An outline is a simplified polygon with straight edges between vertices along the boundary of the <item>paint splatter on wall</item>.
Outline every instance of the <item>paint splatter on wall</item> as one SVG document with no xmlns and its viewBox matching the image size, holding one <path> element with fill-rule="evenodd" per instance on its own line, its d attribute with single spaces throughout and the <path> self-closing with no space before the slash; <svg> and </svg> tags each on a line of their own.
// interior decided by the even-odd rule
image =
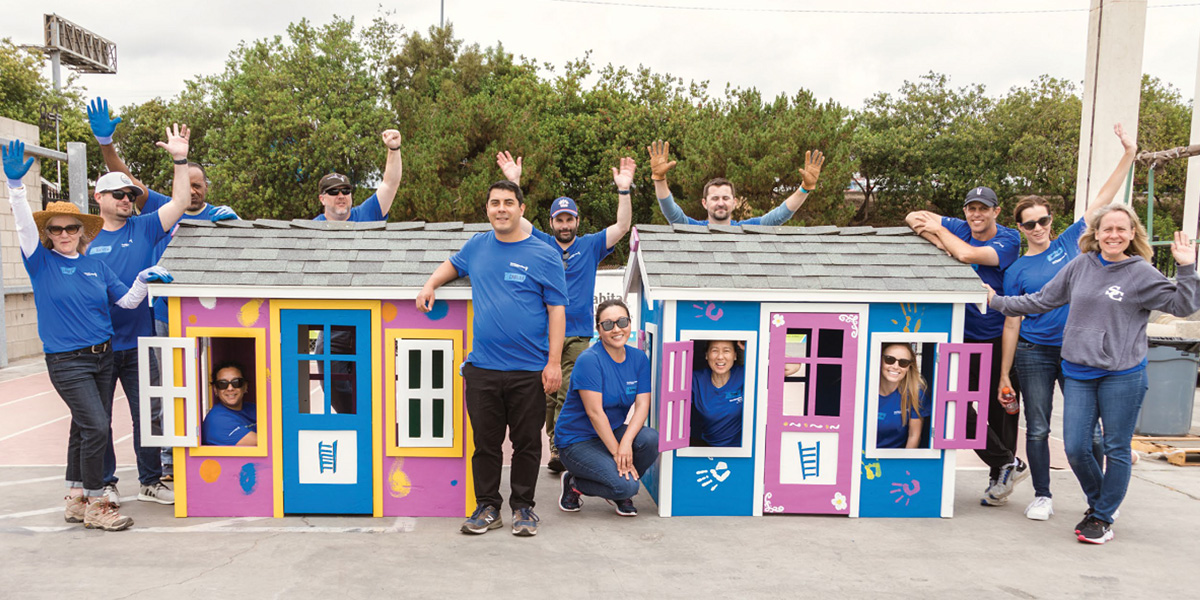
<svg viewBox="0 0 1200 600">
<path fill-rule="evenodd" d="M 205 459 L 201 464 L 199 471 L 200 476 L 202 480 L 208 483 L 215 483 L 221 475 L 221 468 L 220 463 L 212 459 Z"/>
<path fill-rule="evenodd" d="M 398 458 L 393 463 L 388 477 L 389 489 L 392 496 L 396 498 L 402 498 L 407 496 L 411 491 L 412 486 L 409 477 L 403 470 L 403 458 Z"/>
<path fill-rule="evenodd" d="M 239 475 L 239 484 L 244 494 L 249 495 L 253 493 L 257 486 L 257 466 L 253 463 L 246 463 L 241 469 Z"/>
<path fill-rule="evenodd" d="M 244 327 L 250 327 L 254 325 L 260 317 L 260 308 L 263 303 L 263 299 L 255 299 L 249 301 L 242 306 L 238 314 L 238 321 Z"/>
</svg>

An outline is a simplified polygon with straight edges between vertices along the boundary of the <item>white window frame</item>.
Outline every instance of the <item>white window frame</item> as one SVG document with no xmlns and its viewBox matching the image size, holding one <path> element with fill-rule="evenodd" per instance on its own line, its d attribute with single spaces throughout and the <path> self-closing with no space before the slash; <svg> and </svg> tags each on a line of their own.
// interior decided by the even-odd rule
<svg viewBox="0 0 1200 600">
<path fill-rule="evenodd" d="M 196 338 L 139 337 L 138 341 L 139 377 L 139 418 L 141 433 L 141 445 L 147 447 L 198 447 L 200 443 L 199 383 Z M 151 398 L 161 398 L 161 412 L 162 434 L 152 434 Z M 150 379 L 151 358 L 149 353 L 154 349 L 160 350 L 159 361 L 160 385 L 152 385 Z M 176 419 L 176 399 L 183 399 L 184 415 L 184 434 L 174 435 Z M 183 350 L 182 373 L 182 385 L 176 386 L 175 350 Z"/>
<path fill-rule="evenodd" d="M 396 443 L 397 448 L 449 448 L 454 446 L 455 435 L 454 410 L 454 341 L 449 339 L 401 339 L 396 340 L 395 356 L 396 374 L 395 385 Z M 413 437 L 409 435 L 409 400 L 415 397 L 421 401 L 421 436 Z M 409 374 L 409 352 L 419 350 L 421 358 L 420 389 L 408 388 Z M 430 387 L 432 383 L 433 350 L 443 350 L 443 388 L 437 389 Z M 443 400 L 443 438 L 433 437 L 433 400 Z"/>
<path fill-rule="evenodd" d="M 937 459 L 942 457 L 943 450 L 932 448 L 877 448 L 874 443 L 877 438 L 878 422 L 880 370 L 882 347 L 889 343 L 935 344 L 934 351 L 936 361 L 938 344 L 949 342 L 949 333 L 872 332 L 870 336 L 868 371 L 868 382 L 866 398 L 866 426 L 864 430 L 864 457 L 874 459 L 898 458 L 921 459 Z M 926 376 L 926 407 L 928 414 L 923 417 L 929 420 L 932 437 L 934 412 L 932 408 L 934 403 L 934 377 Z M 920 367 L 919 362 L 912 367 Z M 932 446 L 932 439 L 927 442 Z"/>
<path fill-rule="evenodd" d="M 753 445 L 754 425 L 756 412 L 754 408 L 757 397 L 759 369 L 757 346 L 758 331 L 749 330 L 679 330 L 679 341 L 694 341 L 724 340 L 743 341 L 746 346 L 743 357 L 745 370 L 742 423 L 742 445 L 735 447 L 711 447 L 707 446 L 695 447 L 690 446 L 673 450 L 679 457 L 726 458 L 747 458 L 753 456 L 754 444 Z M 691 424 L 696 427 L 696 423 Z"/>
</svg>

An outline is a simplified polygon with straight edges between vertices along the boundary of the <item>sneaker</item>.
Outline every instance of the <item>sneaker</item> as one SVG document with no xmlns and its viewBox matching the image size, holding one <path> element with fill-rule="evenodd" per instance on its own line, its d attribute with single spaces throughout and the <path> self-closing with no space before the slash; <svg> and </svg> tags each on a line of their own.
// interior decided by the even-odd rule
<svg viewBox="0 0 1200 600">
<path fill-rule="evenodd" d="M 565 512 L 577 512 L 581 509 L 582 503 L 581 495 L 574 487 L 574 477 L 567 471 L 563 471 L 560 477 L 561 491 L 559 502 L 559 508 Z"/>
<path fill-rule="evenodd" d="M 1090 506 L 1085 512 L 1083 517 L 1079 523 L 1077 523 L 1074 529 L 1075 533 L 1079 534 L 1085 525 L 1091 517 L 1094 511 Z"/>
<path fill-rule="evenodd" d="M 1089 516 L 1084 521 L 1082 526 L 1077 534 L 1077 538 L 1080 542 L 1084 542 L 1099 545 L 1113 539 L 1114 535 L 1110 527 L 1111 524 L 1093 516 Z"/>
<path fill-rule="evenodd" d="M 988 487 L 979 501 L 982 506 L 1005 506 L 1008 502 L 1007 497 L 998 497 L 992 494 L 992 490 L 996 485 L 996 480 L 990 478 Z"/>
<path fill-rule="evenodd" d="M 80 523 L 84 522 L 85 513 L 87 504 L 86 498 L 81 495 L 79 496 L 69 496 L 65 497 L 65 507 L 64 518 L 67 523 Z"/>
<path fill-rule="evenodd" d="M 118 513 L 118 507 L 114 505 L 103 496 L 99 496 L 87 503 L 84 516 L 84 524 L 86 528 L 100 529 L 106 531 L 119 531 L 129 528 L 133 523 L 133 518 Z"/>
<path fill-rule="evenodd" d="M 565 466 L 562 462 L 556 449 L 551 449 L 550 456 L 547 466 L 548 470 L 553 473 L 559 473 L 565 471 Z"/>
<path fill-rule="evenodd" d="M 462 533 L 481 534 L 485 533 L 489 530 L 498 528 L 502 526 L 502 522 L 496 507 L 489 505 L 479 505 L 470 518 L 465 521 L 461 528 Z"/>
<path fill-rule="evenodd" d="M 175 497 L 173 491 L 160 481 L 152 485 L 141 485 L 137 499 L 140 501 L 154 502 L 166 505 L 173 505 L 175 501 Z"/>
<path fill-rule="evenodd" d="M 103 491 L 103 495 L 114 507 L 120 507 L 120 495 L 115 483 L 104 485 Z"/>
<path fill-rule="evenodd" d="M 612 500 L 606 499 L 607 502 L 615 507 L 615 511 L 617 515 L 628 517 L 635 517 L 639 513 L 633 503 L 632 498 L 626 498 L 628 499 L 616 500 Z"/>
<path fill-rule="evenodd" d="M 523 507 L 513 511 L 513 524 L 512 531 L 513 535 L 526 537 L 535 536 L 537 532 L 538 523 L 539 519 L 531 507 Z"/>
<path fill-rule="evenodd" d="M 1012 492 L 1015 485 L 1028 477 L 1030 473 L 1027 465 L 1017 457 L 1011 464 L 1007 465 L 1003 468 L 997 481 L 989 490 L 989 494 L 998 498 L 1007 498 Z"/>
<path fill-rule="evenodd" d="M 1037 496 L 1027 507 L 1024 512 L 1025 516 L 1032 520 L 1045 521 L 1049 519 L 1054 513 L 1052 506 L 1052 498 Z"/>
</svg>

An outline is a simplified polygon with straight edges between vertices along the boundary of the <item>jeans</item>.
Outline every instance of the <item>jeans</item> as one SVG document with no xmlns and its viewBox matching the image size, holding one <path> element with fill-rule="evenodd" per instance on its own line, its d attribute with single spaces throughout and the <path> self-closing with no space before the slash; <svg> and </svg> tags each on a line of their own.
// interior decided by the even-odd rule
<svg viewBox="0 0 1200 600">
<path fill-rule="evenodd" d="M 1146 369 L 1122 375 L 1112 375 L 1090 380 L 1065 379 L 1064 394 L 1064 439 L 1069 463 L 1079 482 L 1096 517 L 1110 523 L 1125 496 L 1131 474 L 1131 440 L 1138 416 L 1148 385 Z M 1103 437 L 1104 463 L 1099 462 L 1092 451 L 1092 438 L 1098 419 L 1103 425 Z"/>
<path fill-rule="evenodd" d="M 545 430 L 550 442 L 550 448 L 554 451 L 554 428 L 558 417 L 569 391 L 570 377 L 575 362 L 579 355 L 590 346 L 590 337 L 574 336 L 566 336 L 564 340 L 563 348 L 561 354 L 561 362 L 562 382 L 559 390 L 551 394 L 546 394 L 546 415 Z"/>
<path fill-rule="evenodd" d="M 560 457 L 568 471 L 575 478 L 575 487 L 581 494 L 613 500 L 623 500 L 636 496 L 640 485 L 639 478 L 658 460 L 658 434 L 653 428 L 643 427 L 637 433 L 632 443 L 633 463 L 639 479 L 628 478 L 619 475 L 614 458 L 600 438 L 578 442 L 559 449 Z M 621 425 L 613 433 L 619 443 L 627 429 L 627 425 Z"/>
<path fill-rule="evenodd" d="M 138 350 L 132 349 L 113 352 L 113 371 L 110 377 L 109 388 L 110 399 L 115 392 L 116 386 L 119 380 L 126 395 L 132 419 L 133 431 L 133 439 L 139 482 L 143 485 L 153 485 L 161 481 L 162 471 L 160 447 L 142 447 L 141 442 L 139 388 Z M 104 459 L 104 485 L 116 484 L 119 479 L 115 476 L 116 462 L 114 447 L 110 429 Z M 151 418 L 153 423 L 161 423 L 161 399 L 151 399 Z M 150 376 L 152 381 L 157 381 L 159 377 L 158 362 L 151 352 Z M 109 415 L 111 423 L 111 409 Z"/>
<path fill-rule="evenodd" d="M 466 406 L 472 427 L 475 449 L 472 459 L 473 478 L 477 504 L 501 508 L 502 502 L 499 491 L 503 456 L 502 449 L 506 428 L 513 448 L 510 476 L 511 492 L 509 503 L 512 510 L 535 507 L 534 497 L 541 461 L 541 437 L 545 416 L 545 394 L 540 371 L 499 371 L 478 368 L 468 363 L 463 367 Z"/>
<path fill-rule="evenodd" d="M 110 349 L 96 355 L 87 350 L 45 354 L 45 360 L 49 377 L 55 389 L 71 411 L 71 422 L 68 443 L 65 479 L 69 487 L 82 487 L 86 496 L 101 496 L 104 485 L 103 469 L 104 454 L 109 432 L 113 396 L 110 384 L 113 368 L 113 355 Z"/>
<path fill-rule="evenodd" d="M 985 340 L 963 340 L 968 343 L 980 343 L 993 345 L 992 362 L 990 366 L 990 383 L 986 445 L 984 449 L 975 450 L 976 454 L 990 467 L 989 479 L 998 480 L 1001 469 L 1014 461 L 1019 429 L 1018 415 L 1008 414 L 1000 403 L 998 396 L 998 386 L 1001 363 L 1001 337 Z M 976 425 L 977 415 L 975 409 L 969 408 L 967 415 L 967 431 L 973 431 Z"/>
</svg>

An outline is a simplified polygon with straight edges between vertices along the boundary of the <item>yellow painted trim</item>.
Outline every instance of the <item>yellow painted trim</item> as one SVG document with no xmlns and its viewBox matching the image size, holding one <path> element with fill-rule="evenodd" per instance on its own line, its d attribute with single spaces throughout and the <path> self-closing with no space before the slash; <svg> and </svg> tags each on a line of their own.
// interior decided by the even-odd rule
<svg viewBox="0 0 1200 600">
<path fill-rule="evenodd" d="M 469 517 L 473 512 L 477 503 L 475 492 L 473 474 L 473 457 L 475 450 L 473 439 L 473 429 L 470 422 L 469 414 L 464 410 L 464 428 L 465 450 L 464 454 L 465 460 L 465 484 L 464 488 L 465 494 L 465 517 Z M 473 347 L 473 301 L 466 301 L 466 325 L 464 329 L 466 336 L 466 347 L 463 362 L 465 362 Z"/>
<path fill-rule="evenodd" d="M 184 518 L 188 516 L 187 472 L 187 449 L 178 447 L 173 449 L 174 468 L 174 490 L 175 494 L 174 513 L 177 518 Z M 168 303 L 168 332 L 171 337 L 180 337 L 182 328 L 181 313 L 181 298 L 171 297 Z M 177 421 L 176 426 L 178 430 L 182 416 L 177 413 Z"/>
<path fill-rule="evenodd" d="M 262 328 L 224 327 L 187 327 L 187 337 L 196 338 L 249 338 L 255 340 L 255 372 L 256 398 L 260 399 L 256 407 L 256 423 L 266 423 L 267 374 L 266 359 L 266 330 Z M 192 456 L 202 457 L 217 456 L 250 457 L 264 457 L 268 455 L 266 436 L 259 438 L 256 446 L 199 446 L 191 449 Z M 212 398 L 200 399 L 207 406 L 211 406 Z M 212 374 L 200 374 L 206 377 Z"/>
<path fill-rule="evenodd" d="M 281 407 L 281 353 L 280 320 L 278 301 L 272 300 L 270 304 L 270 334 L 273 345 L 270 371 L 271 389 L 270 408 L 271 418 L 270 439 L 272 471 L 273 517 L 280 518 L 284 517 L 283 502 L 282 428 Z"/>
<path fill-rule="evenodd" d="M 463 348 L 463 332 L 459 330 L 425 329 L 387 329 L 385 333 L 385 348 L 389 359 L 385 364 L 385 396 L 386 450 L 387 456 L 398 457 L 463 457 L 463 434 L 461 425 L 465 411 L 464 406 L 462 377 L 458 369 L 453 367 L 464 359 Z M 398 447 L 397 442 L 396 386 L 396 341 L 400 339 L 450 340 L 453 344 L 452 371 L 453 382 L 452 407 L 453 411 L 452 418 L 455 433 L 450 447 L 423 448 L 409 447 Z"/>
</svg>

